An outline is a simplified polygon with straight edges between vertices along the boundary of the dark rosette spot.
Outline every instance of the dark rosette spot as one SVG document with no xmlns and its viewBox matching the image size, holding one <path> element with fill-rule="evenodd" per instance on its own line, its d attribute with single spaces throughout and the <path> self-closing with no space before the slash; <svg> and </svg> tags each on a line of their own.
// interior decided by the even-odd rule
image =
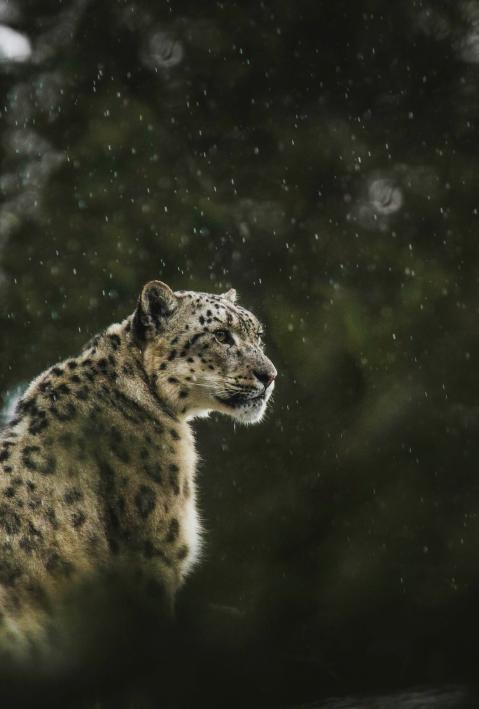
<svg viewBox="0 0 479 709">
<path fill-rule="evenodd" d="M 5 446 L 0 452 L 0 462 L 2 462 L 8 460 L 10 456 L 10 451 Z"/>
<path fill-rule="evenodd" d="M 169 524 L 167 533 L 166 538 L 166 543 L 171 543 L 175 541 L 178 537 L 180 528 L 178 520 L 174 517 Z"/>
<path fill-rule="evenodd" d="M 119 347 L 121 343 L 120 337 L 116 334 L 109 334 L 109 338 L 112 346 L 115 351 L 118 350 Z"/>
<path fill-rule="evenodd" d="M 39 411 L 37 415 L 34 417 L 29 426 L 29 434 L 35 435 L 48 428 L 49 422 L 44 411 Z"/>
<path fill-rule="evenodd" d="M 178 549 L 177 554 L 177 559 L 179 560 L 183 560 L 187 557 L 189 552 L 189 548 L 185 545 L 183 545 Z"/>
<path fill-rule="evenodd" d="M 156 503 L 156 495 L 153 489 L 143 484 L 138 491 L 135 497 L 135 504 L 140 515 L 144 518 L 146 518 L 150 515 L 154 508 Z"/>
<path fill-rule="evenodd" d="M 144 471 L 148 476 L 150 478 L 157 483 L 160 484 L 162 483 L 162 474 L 161 465 L 154 463 L 146 463 L 143 467 Z"/>
<path fill-rule="evenodd" d="M 31 554 L 38 548 L 38 544 L 36 540 L 30 537 L 25 535 L 20 540 L 19 545 L 22 550 L 29 554 Z"/>
<path fill-rule="evenodd" d="M 21 571 L 20 567 L 15 564 L 11 559 L 5 558 L 0 558 L 0 583 L 6 586 L 14 586 L 21 575 Z"/>
<path fill-rule="evenodd" d="M 35 527 L 35 525 L 30 521 L 29 520 L 27 527 L 28 527 L 28 531 L 31 536 L 40 539 L 44 538 L 43 537 L 43 535 L 41 531 Z"/>
<path fill-rule="evenodd" d="M 44 475 L 50 475 L 55 473 L 56 469 L 56 458 L 51 454 L 44 451 L 38 446 L 34 446 L 30 445 L 23 448 L 22 455 L 22 461 L 26 468 L 33 471 L 36 471 Z"/>
<path fill-rule="evenodd" d="M 82 491 L 77 488 L 73 487 L 65 492 L 64 496 L 64 500 L 67 505 L 71 505 L 82 500 L 83 499 L 83 495 Z"/>
<path fill-rule="evenodd" d="M 72 514 L 72 524 L 75 529 L 81 528 L 84 524 L 86 521 L 86 516 L 84 512 L 80 510 Z"/>
<path fill-rule="evenodd" d="M 21 521 L 19 515 L 8 505 L 0 505 L 0 526 L 9 534 L 13 535 L 18 533 L 21 528 Z"/>
<path fill-rule="evenodd" d="M 180 495 L 179 478 L 179 467 L 175 464 L 170 464 L 169 469 L 169 481 L 175 495 Z"/>
<path fill-rule="evenodd" d="M 52 507 L 48 507 L 45 512 L 45 515 L 47 519 L 51 525 L 53 529 L 57 530 L 59 528 L 59 524 L 56 515 L 55 511 Z"/>
<path fill-rule="evenodd" d="M 69 577 L 71 574 L 74 568 L 72 563 L 62 558 L 56 550 L 49 551 L 45 560 L 45 567 L 52 576 L 59 577 Z"/>
<path fill-rule="evenodd" d="M 74 419 L 77 413 L 77 409 L 71 402 L 67 402 L 60 407 L 56 404 L 52 405 L 50 411 L 58 420 L 63 421 L 68 421 Z"/>
</svg>

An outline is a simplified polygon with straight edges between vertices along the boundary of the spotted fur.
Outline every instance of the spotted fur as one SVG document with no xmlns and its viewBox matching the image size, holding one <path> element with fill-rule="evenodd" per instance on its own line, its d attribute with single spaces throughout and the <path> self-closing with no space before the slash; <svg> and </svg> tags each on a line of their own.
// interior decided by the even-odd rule
<svg viewBox="0 0 479 709">
<path fill-rule="evenodd" d="M 236 304 L 234 290 L 222 295 L 182 291 L 176 292 L 157 280 L 144 286 L 134 314 L 92 339 L 80 354 L 49 368 L 30 384 L 0 439 L 0 641 L 30 642 L 33 636 L 41 637 L 50 613 L 69 588 L 101 570 L 132 559 L 150 571 L 172 598 L 200 554 L 200 526 L 197 513 L 195 477 L 196 455 L 189 420 L 215 410 L 245 422 L 260 421 L 273 388 L 276 371 L 263 352 L 260 324 L 253 314 Z"/>
</svg>

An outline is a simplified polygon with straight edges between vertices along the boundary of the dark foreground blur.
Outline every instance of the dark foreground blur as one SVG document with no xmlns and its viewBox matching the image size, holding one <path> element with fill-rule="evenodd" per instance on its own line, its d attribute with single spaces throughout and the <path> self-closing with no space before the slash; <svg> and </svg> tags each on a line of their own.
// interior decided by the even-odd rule
<svg viewBox="0 0 479 709">
<path fill-rule="evenodd" d="M 472 709 L 477 706 L 477 698 L 462 689 L 454 687 L 448 687 L 441 689 L 420 689 L 408 692 L 391 695 L 382 695 L 358 697 L 351 697 L 306 705 L 300 709 L 433 709 Z"/>
<path fill-rule="evenodd" d="M 131 312 L 142 283 L 157 276 L 175 287 L 218 291 L 235 285 L 243 303 L 264 318 L 269 351 L 280 373 L 273 407 L 265 423 L 243 430 L 222 419 L 196 424 L 202 462 L 199 478 L 206 542 L 205 557 L 178 598 L 177 651 L 167 661 L 146 632 L 126 633 L 128 650 L 104 650 L 109 667 L 93 694 L 106 706 L 122 706 L 118 695 L 137 697 L 135 706 L 155 706 L 163 687 L 174 681 L 179 705 L 206 704 L 221 689 L 229 706 L 294 706 L 330 695 L 474 682 L 477 677 L 479 617 L 479 435 L 478 219 L 479 4 L 474 0 L 337 1 L 217 2 L 126 0 L 0 0 L 1 191 L 0 216 L 0 392 L 6 412 L 17 391 L 47 365 L 77 350 L 96 331 Z M 34 697 L 77 702 L 78 672 L 50 693 L 44 686 Z M 150 665 L 127 664 L 147 648 Z"/>
</svg>

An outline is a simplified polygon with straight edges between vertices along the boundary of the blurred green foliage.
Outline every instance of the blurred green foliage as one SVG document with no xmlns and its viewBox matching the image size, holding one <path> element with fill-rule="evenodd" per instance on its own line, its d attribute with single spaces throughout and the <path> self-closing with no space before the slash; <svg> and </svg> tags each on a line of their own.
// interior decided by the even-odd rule
<svg viewBox="0 0 479 709">
<path fill-rule="evenodd" d="M 31 62 L 0 66 L 4 204 L 0 208 L 1 327 L 0 388 L 5 396 L 54 361 L 76 351 L 94 332 L 131 312 L 142 283 L 157 276 L 175 288 L 219 291 L 234 285 L 243 303 L 265 319 L 269 352 L 280 373 L 272 412 L 261 426 L 239 430 L 224 420 L 198 422 L 201 501 L 207 541 L 205 557 L 179 599 L 179 616 L 198 617 L 215 610 L 238 619 L 228 630 L 218 630 L 213 619 L 203 630 L 242 655 L 253 647 L 278 661 L 296 698 L 315 696 L 327 687 L 344 688 L 455 679 L 470 676 L 475 668 L 479 555 L 478 406 L 478 213 L 479 3 L 365 0 L 194 3 L 190 0 L 95 2 L 19 0 L 16 27 L 33 41 Z"/>
</svg>

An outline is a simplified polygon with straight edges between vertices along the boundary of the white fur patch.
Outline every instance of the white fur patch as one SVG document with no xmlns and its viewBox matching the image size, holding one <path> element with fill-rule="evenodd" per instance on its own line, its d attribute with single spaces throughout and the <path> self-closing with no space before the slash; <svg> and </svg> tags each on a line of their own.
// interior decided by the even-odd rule
<svg viewBox="0 0 479 709">
<path fill-rule="evenodd" d="M 195 498 L 196 496 L 194 492 L 191 498 L 187 501 L 184 507 L 183 526 L 185 541 L 189 549 L 189 553 L 185 560 L 182 570 L 183 579 L 189 573 L 192 568 L 199 560 L 202 546 L 201 533 L 201 527 Z"/>
</svg>

